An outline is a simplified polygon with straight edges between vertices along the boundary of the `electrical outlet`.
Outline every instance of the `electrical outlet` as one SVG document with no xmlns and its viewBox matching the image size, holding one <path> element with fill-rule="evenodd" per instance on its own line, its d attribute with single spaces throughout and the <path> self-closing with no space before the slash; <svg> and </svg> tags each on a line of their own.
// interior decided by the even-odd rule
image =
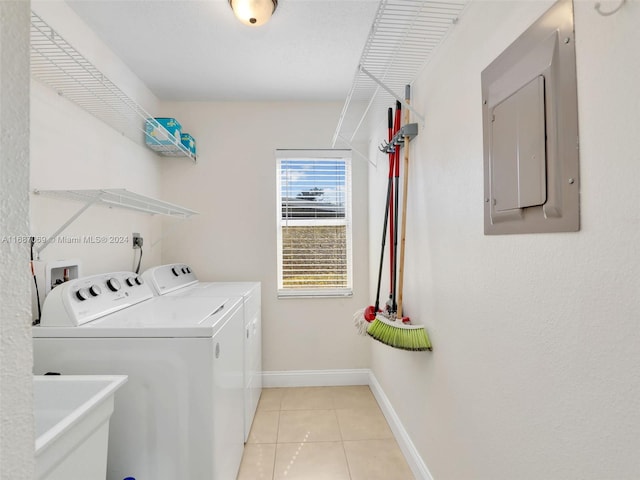
<svg viewBox="0 0 640 480">
<path fill-rule="evenodd" d="M 133 249 L 140 248 L 142 248 L 143 244 L 143 237 L 138 233 L 133 232 L 135 233 L 132 233 Z"/>
</svg>

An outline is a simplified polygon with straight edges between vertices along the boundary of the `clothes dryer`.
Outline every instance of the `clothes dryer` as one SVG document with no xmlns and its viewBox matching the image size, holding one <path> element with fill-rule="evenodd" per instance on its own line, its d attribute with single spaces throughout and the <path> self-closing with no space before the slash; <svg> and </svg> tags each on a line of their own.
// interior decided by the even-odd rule
<svg viewBox="0 0 640 480">
<path fill-rule="evenodd" d="M 244 357 L 243 380 L 244 390 L 244 437 L 247 441 L 262 390 L 262 343 L 261 320 L 261 282 L 210 282 L 200 281 L 190 265 L 179 263 L 155 266 L 145 271 L 142 276 L 146 283 L 150 286 L 157 296 L 176 296 L 188 298 L 230 296 L 242 296 L 244 303 Z"/>
<path fill-rule="evenodd" d="M 33 328 L 34 356 L 34 373 L 91 374 L 125 374 L 130 378 L 119 394 L 110 426 L 107 479 L 114 480 L 132 477 L 141 480 L 209 479 L 224 480 L 236 478 L 243 452 L 243 300 L 241 296 L 205 297 L 154 296 L 150 286 L 132 272 L 117 272 L 72 280 L 54 289 L 45 300 L 41 324 Z"/>
</svg>

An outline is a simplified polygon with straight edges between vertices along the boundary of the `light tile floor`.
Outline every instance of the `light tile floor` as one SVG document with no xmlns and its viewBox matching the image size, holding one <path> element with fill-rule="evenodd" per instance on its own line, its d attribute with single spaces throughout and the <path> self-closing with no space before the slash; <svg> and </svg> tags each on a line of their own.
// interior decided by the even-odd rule
<svg viewBox="0 0 640 480">
<path fill-rule="evenodd" d="M 247 444 L 237 480 L 415 480 L 373 395 L 368 386 L 335 387 L 272 388 L 263 390 Z"/>
</svg>

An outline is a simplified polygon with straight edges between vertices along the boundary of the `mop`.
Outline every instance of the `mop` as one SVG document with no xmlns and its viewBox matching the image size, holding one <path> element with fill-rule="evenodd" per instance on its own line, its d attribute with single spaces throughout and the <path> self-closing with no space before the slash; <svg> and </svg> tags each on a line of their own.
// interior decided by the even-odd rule
<svg viewBox="0 0 640 480">
<path fill-rule="evenodd" d="M 389 150 L 389 163 L 388 184 L 383 227 L 382 242 L 378 276 L 376 297 L 375 304 L 367 307 L 358 311 L 354 315 L 354 321 L 356 328 L 361 335 L 367 335 L 368 324 L 374 320 L 379 309 L 379 301 L 381 286 L 382 272 L 384 260 L 384 254 L 387 231 L 387 227 L 389 222 L 389 214 L 392 207 L 391 203 L 392 199 L 394 166 L 396 155 L 394 150 Z M 394 135 L 393 128 L 394 129 L 392 108 L 388 108 L 388 135 L 390 143 Z M 393 223 L 393 217 L 390 222 Z"/>
</svg>

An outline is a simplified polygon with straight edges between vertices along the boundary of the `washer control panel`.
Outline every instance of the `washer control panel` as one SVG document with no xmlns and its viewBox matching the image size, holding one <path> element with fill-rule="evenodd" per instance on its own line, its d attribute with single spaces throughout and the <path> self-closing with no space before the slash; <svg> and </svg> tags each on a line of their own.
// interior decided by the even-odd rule
<svg viewBox="0 0 640 480">
<path fill-rule="evenodd" d="M 106 315 L 147 300 L 153 297 L 153 292 L 140 276 L 132 272 L 117 272 L 84 277 L 66 282 L 53 289 L 45 299 L 40 325 L 44 327 L 49 326 L 79 326 Z"/>
<path fill-rule="evenodd" d="M 185 264 L 168 264 L 159 266 L 146 270 L 143 274 L 143 279 L 149 283 L 156 294 L 161 295 L 198 283 L 198 279 L 190 266 Z"/>
</svg>

